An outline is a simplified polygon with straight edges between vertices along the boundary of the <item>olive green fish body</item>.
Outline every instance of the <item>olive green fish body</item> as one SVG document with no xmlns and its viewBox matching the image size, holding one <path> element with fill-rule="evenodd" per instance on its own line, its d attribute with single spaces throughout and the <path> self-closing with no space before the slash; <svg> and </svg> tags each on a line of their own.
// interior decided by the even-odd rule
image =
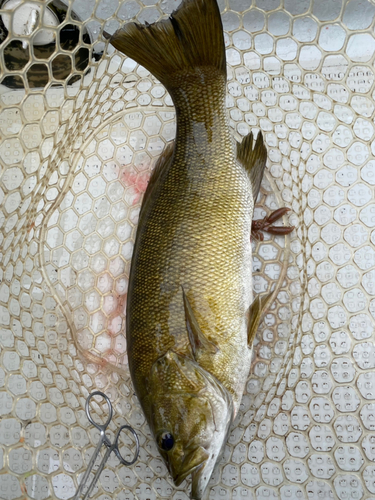
<svg viewBox="0 0 375 500">
<path fill-rule="evenodd" d="M 227 123 L 224 102 L 225 80 L 219 75 L 205 75 L 205 86 L 188 83 L 186 91 L 180 88 L 173 97 L 178 109 L 176 146 L 173 161 L 158 188 L 158 192 L 146 217 L 141 218 L 138 237 L 134 251 L 128 297 L 128 358 L 140 399 L 149 392 L 146 381 L 153 363 L 170 349 L 191 356 L 191 348 L 187 332 L 182 290 L 184 290 L 192 306 L 202 332 L 218 348 L 218 352 L 201 357 L 199 364 L 215 376 L 232 394 L 237 410 L 250 365 L 250 353 L 247 343 L 247 312 L 251 302 L 251 255 L 250 236 L 253 207 L 252 191 L 248 174 L 236 158 Z M 183 81 L 191 79 L 187 74 Z"/>
</svg>

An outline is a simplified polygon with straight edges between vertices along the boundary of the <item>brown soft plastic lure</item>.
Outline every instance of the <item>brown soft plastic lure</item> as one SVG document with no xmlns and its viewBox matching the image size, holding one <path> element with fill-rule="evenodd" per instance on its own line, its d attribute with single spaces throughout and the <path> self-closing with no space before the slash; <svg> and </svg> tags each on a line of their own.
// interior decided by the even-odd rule
<svg viewBox="0 0 375 500">
<path fill-rule="evenodd" d="M 161 452 L 176 485 L 192 473 L 192 499 L 201 499 L 225 444 L 229 428 L 238 410 L 250 367 L 252 342 L 263 311 L 271 296 L 252 302 L 251 255 L 250 239 L 254 201 L 259 191 L 267 155 L 260 133 L 254 146 L 252 135 L 248 135 L 236 149 L 228 127 L 225 105 L 226 81 L 226 63 L 222 24 L 216 0 L 185 0 L 169 19 L 147 26 L 130 23 L 115 33 L 109 40 L 115 47 L 148 69 L 168 90 L 176 107 L 177 131 L 175 143 L 167 148 L 155 167 L 143 200 L 131 269 L 127 307 L 127 340 L 129 364 L 136 392 Z"/>
</svg>

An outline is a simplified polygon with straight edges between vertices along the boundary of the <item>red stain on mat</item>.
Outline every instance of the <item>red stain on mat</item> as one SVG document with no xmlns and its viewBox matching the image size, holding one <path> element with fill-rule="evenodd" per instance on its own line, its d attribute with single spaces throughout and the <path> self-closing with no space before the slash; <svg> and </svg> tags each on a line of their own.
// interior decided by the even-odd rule
<svg viewBox="0 0 375 500">
<path fill-rule="evenodd" d="M 130 188 L 131 192 L 131 204 L 136 205 L 140 202 L 141 198 L 147 187 L 151 173 L 151 171 L 149 170 L 138 172 L 135 166 L 130 165 L 123 168 L 120 172 L 120 180 L 125 187 Z"/>
</svg>

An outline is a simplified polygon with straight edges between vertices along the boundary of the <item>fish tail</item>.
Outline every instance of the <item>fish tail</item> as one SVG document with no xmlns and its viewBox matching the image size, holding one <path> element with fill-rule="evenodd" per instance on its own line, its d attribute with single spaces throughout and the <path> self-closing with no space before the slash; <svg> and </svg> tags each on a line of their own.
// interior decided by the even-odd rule
<svg viewBox="0 0 375 500">
<path fill-rule="evenodd" d="M 195 72 L 197 67 L 211 67 L 226 75 L 226 63 L 223 30 L 219 9 L 216 0 L 183 0 L 178 9 L 168 18 L 152 24 L 141 25 L 136 23 L 129 23 L 117 31 L 110 39 L 110 43 L 117 49 L 133 59 L 150 71 L 168 89 L 173 88 L 176 74 L 187 74 Z"/>
</svg>

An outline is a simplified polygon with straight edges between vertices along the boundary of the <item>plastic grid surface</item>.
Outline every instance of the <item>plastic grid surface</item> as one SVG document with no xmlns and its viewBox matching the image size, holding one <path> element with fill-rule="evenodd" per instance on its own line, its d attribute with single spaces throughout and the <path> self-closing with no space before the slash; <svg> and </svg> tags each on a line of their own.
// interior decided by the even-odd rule
<svg viewBox="0 0 375 500">
<path fill-rule="evenodd" d="M 375 353 L 374 336 L 375 302 L 375 244 L 374 31 L 375 2 L 363 0 L 252 0 L 220 0 L 226 38 L 228 69 L 228 111 L 233 132 L 239 138 L 253 129 L 262 129 L 268 148 L 268 170 L 256 211 L 256 219 L 278 206 L 291 206 L 290 222 L 297 227 L 291 238 L 269 237 L 254 247 L 254 289 L 257 294 L 279 286 L 278 296 L 257 334 L 252 368 L 240 412 L 232 430 L 222 462 L 211 480 L 210 499 L 292 500 L 325 499 L 375 500 Z M 49 72 L 43 87 L 35 86 L 31 77 L 32 65 L 39 62 L 32 41 L 36 32 L 22 38 L 29 55 L 15 70 L 6 65 L 7 46 L 18 36 L 10 34 L 1 46 L 2 70 L 0 100 L 0 347 L 0 499 L 11 500 L 28 497 L 37 500 L 48 498 L 71 499 L 99 436 L 88 423 L 83 410 L 86 396 L 96 388 L 107 392 L 117 412 L 111 430 L 128 421 L 138 432 L 142 446 L 139 461 L 131 468 L 122 467 L 112 455 L 95 491 L 96 498 L 123 500 L 188 499 L 189 482 L 174 490 L 134 396 L 127 367 L 124 318 L 128 273 L 140 204 L 154 161 L 175 134 L 174 108 L 164 88 L 149 73 L 105 44 L 100 35 L 102 25 L 110 34 L 124 21 L 154 22 L 177 7 L 178 1 L 75 1 L 70 4 L 65 22 L 49 30 L 56 35 L 70 22 L 91 33 L 92 45 L 80 38 L 76 47 L 59 47 L 43 63 Z M 73 78 L 56 79 L 53 61 L 61 54 L 68 57 Z M 82 47 L 90 49 L 89 72 L 78 65 L 76 55 Z M 9 77 L 17 77 L 27 89 L 9 88 Z M 124 441 L 124 454 L 131 453 L 131 441 Z M 96 410 L 99 416 L 104 409 L 98 404 Z"/>
</svg>

